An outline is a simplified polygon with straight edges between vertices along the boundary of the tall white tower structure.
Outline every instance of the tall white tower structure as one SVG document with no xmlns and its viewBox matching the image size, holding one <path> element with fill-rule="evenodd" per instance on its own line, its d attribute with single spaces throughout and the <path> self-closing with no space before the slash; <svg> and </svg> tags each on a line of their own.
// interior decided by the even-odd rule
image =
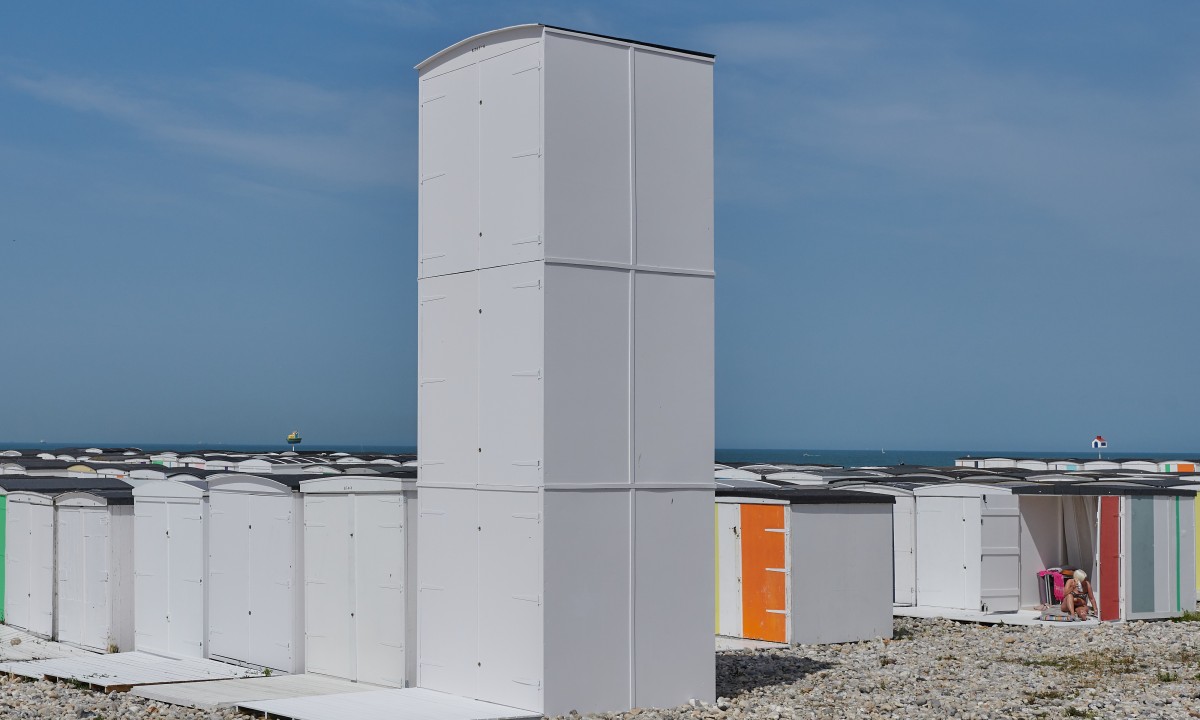
<svg viewBox="0 0 1200 720">
<path fill-rule="evenodd" d="M 417 66 L 420 81 L 418 684 L 424 687 L 547 714 L 673 705 L 714 696 L 713 437 L 713 56 L 540 25 L 525 25 L 484 33 L 451 46 Z"/>
</svg>

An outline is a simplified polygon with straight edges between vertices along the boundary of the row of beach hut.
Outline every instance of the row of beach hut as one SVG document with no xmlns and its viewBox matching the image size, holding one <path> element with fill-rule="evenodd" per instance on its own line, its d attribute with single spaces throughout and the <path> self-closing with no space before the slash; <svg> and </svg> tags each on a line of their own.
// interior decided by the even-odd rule
<svg viewBox="0 0 1200 720">
<path fill-rule="evenodd" d="M 957 618 L 965 612 L 996 614 L 1042 609 L 1038 571 L 1062 567 L 1085 569 L 1095 583 L 1102 621 L 1175 617 L 1194 608 L 1200 589 L 1195 491 L 1200 488 L 1200 478 L 1182 473 L 1123 468 L 1086 472 L 983 468 L 960 465 L 954 468 L 889 467 L 852 468 L 759 465 L 716 466 L 717 483 L 756 483 L 830 493 L 827 513 L 845 515 L 831 496 L 848 492 L 874 494 L 891 499 L 890 569 L 894 606 L 919 608 Z M 847 532 L 826 534 L 821 550 L 842 557 L 841 542 L 862 532 L 846 524 Z M 854 562 L 860 562 L 871 553 L 856 548 Z M 730 581 L 719 566 L 718 574 L 728 585 Z M 819 575 L 822 588 L 830 579 Z M 849 600 L 854 593 L 838 592 Z"/>
<path fill-rule="evenodd" d="M 278 672 L 310 672 L 386 686 L 405 687 L 413 675 L 415 655 L 406 652 L 406 638 L 412 637 L 416 608 L 408 598 L 415 579 L 415 468 L 396 467 L 370 474 L 247 474 L 181 470 L 166 477 L 133 482 L 105 477 L 0 476 L 0 519 L 5 525 L 3 605 L 6 623 L 37 635 L 100 652 L 135 650 L 173 657 L 210 658 Z"/>
</svg>

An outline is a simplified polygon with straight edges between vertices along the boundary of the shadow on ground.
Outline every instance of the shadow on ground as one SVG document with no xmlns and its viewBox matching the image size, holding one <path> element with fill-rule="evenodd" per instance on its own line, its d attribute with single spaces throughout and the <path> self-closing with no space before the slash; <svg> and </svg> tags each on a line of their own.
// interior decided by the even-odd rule
<svg viewBox="0 0 1200 720">
<path fill-rule="evenodd" d="M 732 698 L 755 688 L 779 684 L 791 683 L 810 674 L 834 667 L 831 663 L 815 660 L 786 652 L 738 651 L 718 653 L 716 657 L 716 689 L 718 697 Z"/>
</svg>

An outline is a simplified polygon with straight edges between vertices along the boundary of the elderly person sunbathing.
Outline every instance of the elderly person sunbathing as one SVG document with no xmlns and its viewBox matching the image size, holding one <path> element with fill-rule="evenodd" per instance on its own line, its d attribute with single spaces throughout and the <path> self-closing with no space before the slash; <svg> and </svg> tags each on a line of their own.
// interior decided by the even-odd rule
<svg viewBox="0 0 1200 720">
<path fill-rule="evenodd" d="M 1089 618 L 1089 602 L 1092 613 L 1098 615 L 1098 605 L 1094 596 L 1091 584 L 1087 579 L 1087 574 L 1082 570 L 1076 570 L 1072 578 L 1067 581 L 1064 590 L 1064 598 L 1060 608 L 1069 615 L 1085 621 Z"/>
</svg>

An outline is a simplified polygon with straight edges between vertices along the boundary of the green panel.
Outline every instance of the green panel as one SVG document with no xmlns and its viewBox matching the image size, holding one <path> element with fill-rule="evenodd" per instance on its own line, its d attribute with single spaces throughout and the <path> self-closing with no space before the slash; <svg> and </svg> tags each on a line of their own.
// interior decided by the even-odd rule
<svg viewBox="0 0 1200 720">
<path fill-rule="evenodd" d="M 1155 559 L 1154 536 L 1154 498 L 1130 498 L 1131 518 L 1131 593 L 1133 613 L 1155 613 Z"/>
</svg>

